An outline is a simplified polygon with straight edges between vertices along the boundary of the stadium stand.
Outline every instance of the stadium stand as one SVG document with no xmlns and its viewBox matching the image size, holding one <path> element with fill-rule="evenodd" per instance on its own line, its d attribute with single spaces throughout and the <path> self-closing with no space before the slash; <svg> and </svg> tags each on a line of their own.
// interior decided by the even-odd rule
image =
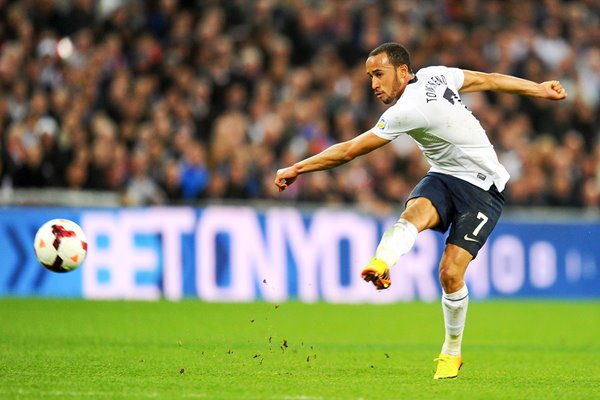
<svg viewBox="0 0 600 400">
<path fill-rule="evenodd" d="M 415 68 L 439 64 L 512 74 L 534 80 L 560 79 L 569 93 L 568 102 L 554 103 L 492 93 L 464 95 L 463 100 L 480 119 L 512 177 L 507 193 L 507 205 L 597 209 L 600 201 L 600 4 L 596 1 L 520 0 L 422 1 L 322 0 L 318 1 L 232 0 L 214 1 L 140 0 L 28 0 L 0 2 L 0 176 L 3 202 L 18 202 L 29 193 L 63 193 L 64 199 L 79 191 L 91 194 L 79 203 L 88 205 L 99 192 L 99 201 L 126 205 L 191 204 L 206 200 L 251 199 L 357 205 L 369 210 L 383 210 L 403 202 L 409 191 L 429 167 L 410 140 L 401 140 L 342 169 L 304 177 L 281 196 L 271 183 L 276 169 L 372 127 L 383 109 L 371 92 L 363 62 L 368 51 L 384 41 L 399 41 L 411 49 Z"/>
</svg>

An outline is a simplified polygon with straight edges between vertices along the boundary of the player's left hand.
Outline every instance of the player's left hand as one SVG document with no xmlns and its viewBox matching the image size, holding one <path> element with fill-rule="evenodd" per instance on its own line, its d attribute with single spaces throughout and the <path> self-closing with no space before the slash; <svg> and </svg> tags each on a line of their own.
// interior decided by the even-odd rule
<svg viewBox="0 0 600 400">
<path fill-rule="evenodd" d="M 545 92 L 545 98 L 552 100 L 561 100 L 567 98 L 567 93 L 559 81 L 555 80 L 551 81 L 542 82 L 541 84 Z"/>
<path fill-rule="evenodd" d="M 274 182 L 275 186 L 277 187 L 279 192 L 283 191 L 297 179 L 298 175 L 293 167 L 289 167 L 287 168 L 279 169 L 276 174 Z"/>
</svg>

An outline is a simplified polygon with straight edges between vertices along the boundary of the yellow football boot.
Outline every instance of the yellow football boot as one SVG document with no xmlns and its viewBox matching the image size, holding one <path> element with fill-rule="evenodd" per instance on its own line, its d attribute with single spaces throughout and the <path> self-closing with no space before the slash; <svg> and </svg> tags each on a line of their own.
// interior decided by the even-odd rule
<svg viewBox="0 0 600 400">
<path fill-rule="evenodd" d="M 381 290 L 389 288 L 391 284 L 390 272 L 389 268 L 384 261 L 376 258 L 372 258 L 367 266 L 363 269 L 361 273 L 362 279 L 368 282 L 372 282 L 377 290 Z"/>
<path fill-rule="evenodd" d="M 433 361 L 437 361 L 437 368 L 433 379 L 439 379 L 456 378 L 463 363 L 462 360 L 462 356 L 454 356 L 446 354 L 439 354 L 439 356 Z"/>
</svg>

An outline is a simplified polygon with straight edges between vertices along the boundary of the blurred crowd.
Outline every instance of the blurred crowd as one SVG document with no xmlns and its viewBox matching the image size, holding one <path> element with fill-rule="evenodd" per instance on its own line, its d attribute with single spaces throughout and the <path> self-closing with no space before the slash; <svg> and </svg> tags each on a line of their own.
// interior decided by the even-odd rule
<svg viewBox="0 0 600 400">
<path fill-rule="evenodd" d="M 273 183 L 275 170 L 371 128 L 385 108 L 374 97 L 363 65 L 369 51 L 385 41 L 398 41 L 411 50 L 414 69 L 439 64 L 483 71 L 507 73 L 536 81 L 559 79 L 570 94 L 567 101 L 551 102 L 491 92 L 463 95 L 463 101 L 481 121 L 512 179 L 507 189 L 507 205 L 528 206 L 599 207 L 600 201 L 600 9 L 599 1 L 459 0 L 152 0 L 0 0 L 0 177 L 3 187 L 65 188 L 117 191 L 127 205 L 191 203 L 208 199 L 263 199 L 357 205 L 375 211 L 402 204 L 415 184 L 429 168 L 411 138 L 400 138 L 391 144 L 336 170 L 305 175 L 285 192 L 278 194 Z"/>
</svg>

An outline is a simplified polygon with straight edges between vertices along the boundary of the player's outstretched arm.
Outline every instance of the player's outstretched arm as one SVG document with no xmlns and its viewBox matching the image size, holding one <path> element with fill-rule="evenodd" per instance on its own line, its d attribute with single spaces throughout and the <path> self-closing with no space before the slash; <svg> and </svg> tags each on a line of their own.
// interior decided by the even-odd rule
<svg viewBox="0 0 600 400">
<path fill-rule="evenodd" d="M 516 77 L 497 73 L 487 73 L 475 71 L 463 70 L 464 74 L 464 82 L 459 92 L 470 92 L 490 90 L 541 98 L 552 100 L 561 100 L 567 98 L 567 93 L 559 81 L 556 80 L 539 83 Z"/>
<path fill-rule="evenodd" d="M 296 163 L 289 167 L 280 169 L 277 171 L 274 183 L 280 193 L 295 181 L 300 174 L 334 168 L 351 160 L 359 156 L 370 152 L 390 142 L 377 136 L 370 131 L 368 131 L 351 140 L 333 145 L 319 153 Z"/>
</svg>

